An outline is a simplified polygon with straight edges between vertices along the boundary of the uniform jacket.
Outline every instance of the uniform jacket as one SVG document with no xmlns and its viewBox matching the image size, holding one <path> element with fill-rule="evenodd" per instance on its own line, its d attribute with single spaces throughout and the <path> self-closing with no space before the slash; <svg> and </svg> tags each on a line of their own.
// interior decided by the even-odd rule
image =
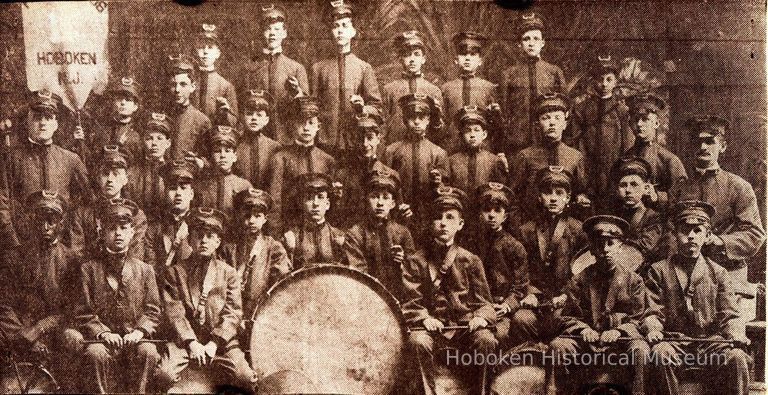
<svg viewBox="0 0 768 395">
<path fill-rule="evenodd" d="M 163 281 L 162 294 L 166 315 L 180 344 L 195 340 L 205 345 L 209 341 L 214 341 L 222 352 L 227 349 L 238 346 L 237 333 L 242 317 L 242 304 L 240 282 L 235 268 L 220 260 L 191 257 L 167 268 Z M 203 305 L 199 305 L 207 270 L 213 270 L 213 279 L 212 286 Z M 205 310 L 203 315 L 198 315 L 197 309 Z"/>
<path fill-rule="evenodd" d="M 448 164 L 446 151 L 426 138 L 416 138 L 412 138 L 393 143 L 386 147 L 384 155 L 384 163 L 399 173 L 401 180 L 401 188 L 404 202 L 416 204 L 419 198 L 426 194 L 430 185 L 429 178 L 429 172 L 434 169 L 439 170 L 443 177 L 448 176 Z"/>
<path fill-rule="evenodd" d="M 581 228 L 581 221 L 565 216 L 560 216 L 553 227 L 551 221 L 539 218 L 528 222 L 520 227 L 520 241 L 526 249 L 528 257 L 528 267 L 530 275 L 530 292 L 539 294 L 540 301 L 543 297 L 548 299 L 562 294 L 565 286 L 571 278 L 571 263 L 578 253 L 587 243 L 586 237 Z"/>
<path fill-rule="evenodd" d="M 404 251 L 405 255 L 409 256 L 415 252 L 415 246 L 410 231 L 404 226 L 390 220 L 375 224 L 372 218 L 367 218 L 352 226 L 346 233 L 345 263 L 354 268 L 365 272 L 378 279 L 397 299 L 402 301 L 403 294 L 402 285 L 402 270 L 399 264 L 394 263 L 392 259 L 391 246 L 400 245 Z"/>
<path fill-rule="evenodd" d="M 295 234 L 296 247 L 293 251 L 289 251 L 292 259 L 294 269 L 299 269 L 306 266 L 319 263 L 341 263 L 344 257 L 345 236 L 343 231 L 330 225 L 326 222 L 320 225 L 310 225 L 296 226 L 289 230 Z"/>
<path fill-rule="evenodd" d="M 135 202 L 145 213 L 149 217 L 156 218 L 161 215 L 161 211 L 166 203 L 165 186 L 163 178 L 160 175 L 160 169 L 165 162 L 144 159 L 139 161 L 129 169 L 129 181 L 124 190 L 127 197 Z"/>
<path fill-rule="evenodd" d="M 459 110 L 464 106 L 476 106 L 481 109 L 485 109 L 488 105 L 497 101 L 497 93 L 498 85 L 474 75 L 463 75 L 458 78 L 444 83 L 441 87 L 444 101 L 443 106 L 445 117 L 445 122 L 444 135 L 436 140 L 443 148 L 450 152 L 457 151 L 461 145 L 458 129 L 458 125 L 455 125 L 455 117 Z"/>
<path fill-rule="evenodd" d="M 525 59 L 517 64 L 512 66 L 504 71 L 502 88 L 503 112 L 507 120 L 507 127 L 508 133 L 507 140 L 511 145 L 512 152 L 534 144 L 541 142 L 541 137 L 536 128 L 531 125 L 536 120 L 532 118 L 533 106 L 537 97 L 543 93 L 554 92 L 562 92 L 567 84 L 561 68 L 538 58 Z"/>
<path fill-rule="evenodd" d="M 657 262 L 652 265 L 646 277 L 646 285 L 649 298 L 649 309 L 643 322 L 642 328 L 645 333 L 655 330 L 670 332 L 679 332 L 692 337 L 706 336 L 719 334 L 728 339 L 745 333 L 744 325 L 739 316 L 738 307 L 731 279 L 726 270 L 711 260 L 700 255 L 695 264 L 689 280 L 686 272 L 677 261 L 679 257 L 675 255 L 669 259 Z M 689 285 L 690 311 L 687 306 L 685 290 Z"/>
<path fill-rule="evenodd" d="M 468 193 L 473 193 L 479 185 L 483 185 L 490 181 L 507 184 L 508 178 L 507 170 L 502 159 L 488 151 L 483 149 L 477 150 L 470 150 L 467 149 L 453 154 L 448 158 L 448 184 L 452 186 L 457 187 Z"/>
<path fill-rule="evenodd" d="M 482 264 L 479 258 L 466 250 L 454 244 L 449 247 L 436 246 L 434 241 L 428 248 L 418 250 L 412 255 L 407 257 L 403 267 L 403 276 L 404 296 L 402 308 L 406 321 L 411 326 L 419 325 L 424 319 L 435 318 L 450 322 L 468 321 L 475 317 L 482 317 L 490 324 L 496 323 L 496 315 L 492 305 L 490 292 Z"/>
<path fill-rule="evenodd" d="M 306 147 L 294 143 L 278 150 L 273 157 L 269 180 L 270 194 L 273 199 L 275 218 L 270 219 L 274 229 L 284 229 L 291 225 L 285 216 L 289 212 L 296 211 L 293 205 L 295 190 L 291 185 L 299 175 L 315 172 L 329 174 L 334 174 L 336 163 L 334 158 L 321 149 L 315 146 Z"/>
<path fill-rule="evenodd" d="M 74 215 L 71 227 L 72 248 L 82 259 L 87 260 L 99 256 L 102 252 L 102 246 L 100 238 L 102 229 L 101 222 L 97 216 L 101 206 L 108 203 L 100 199 L 92 205 L 81 206 L 76 209 Z M 133 220 L 133 224 L 135 231 L 134 236 L 130 244 L 128 255 L 133 258 L 141 260 L 144 254 L 145 237 L 148 225 L 146 215 L 140 208 Z"/>
<path fill-rule="evenodd" d="M 505 303 L 510 306 L 513 312 L 519 308 L 519 301 L 528 294 L 529 282 L 528 255 L 523 245 L 511 235 L 502 229 L 498 232 L 483 232 L 476 237 L 473 244 L 483 264 L 492 297 L 493 303 Z"/>
<path fill-rule="evenodd" d="M 367 202 L 365 188 L 368 179 L 368 175 L 373 171 L 378 171 L 397 174 L 397 172 L 375 158 L 368 159 L 356 157 L 347 161 L 344 166 L 338 169 L 333 178 L 343 184 L 343 193 L 341 198 L 333 208 L 332 214 L 334 219 L 332 222 L 342 228 L 348 228 L 367 217 L 367 214 L 370 210 Z"/>
<path fill-rule="evenodd" d="M 705 171 L 703 175 L 697 172 L 689 179 L 684 180 L 677 184 L 672 193 L 671 200 L 676 201 L 693 199 L 705 201 L 712 205 L 716 211 L 712 221 L 712 231 L 723 240 L 724 248 L 720 251 L 707 251 L 706 254 L 723 266 L 730 270 L 746 266 L 746 260 L 757 254 L 766 237 L 754 191 L 751 185 L 739 176 L 721 169 Z"/>
<path fill-rule="evenodd" d="M 408 94 L 413 93 L 423 94 L 432 97 L 436 103 L 443 103 L 443 96 L 440 88 L 424 78 L 423 75 L 415 76 L 405 73 L 404 72 L 402 78 L 397 79 L 385 85 L 382 90 L 383 98 L 383 109 L 386 121 L 386 134 L 383 140 L 387 143 L 392 143 L 408 138 L 408 132 L 404 122 L 398 100 L 402 97 Z"/>
<path fill-rule="evenodd" d="M 678 157 L 670 151 L 654 142 L 649 145 L 641 145 L 636 141 L 634 146 L 626 152 L 624 156 L 633 156 L 642 158 L 651 165 L 651 179 L 655 186 L 658 196 L 656 207 L 662 209 L 666 207 L 668 200 L 668 193 L 674 186 L 674 185 L 687 177 L 685 169 L 682 163 Z"/>
<path fill-rule="evenodd" d="M 256 134 L 247 133 L 242 136 L 236 151 L 237 155 L 237 160 L 234 165 L 234 172 L 240 176 L 251 182 L 254 187 L 264 190 L 268 190 L 270 170 L 274 154 L 281 148 L 280 144 L 274 140 L 260 133 Z"/>
<path fill-rule="evenodd" d="M 662 241 L 665 229 L 663 221 L 659 213 L 652 209 L 644 207 L 636 210 L 621 210 L 618 214 L 630 224 L 629 233 L 625 236 L 628 242 L 639 249 L 648 262 L 653 262 L 664 255 L 664 244 Z"/>
<path fill-rule="evenodd" d="M 594 264 L 572 278 L 567 285 L 566 292 L 568 299 L 562 313 L 562 317 L 565 322 L 565 334 L 580 334 L 583 329 L 590 328 L 602 332 L 613 329 L 619 330 L 625 337 L 640 338 L 639 326 L 646 310 L 646 293 L 642 277 L 618 264 L 604 272 L 600 271 Z"/>
<path fill-rule="evenodd" d="M 212 127 L 210 119 L 202 112 L 193 106 L 189 105 L 182 108 L 177 107 L 174 115 L 175 119 L 173 124 L 172 143 L 170 150 L 171 159 L 183 158 L 187 151 L 191 151 L 196 153 L 201 157 L 208 157 L 207 152 L 203 145 L 206 134 Z"/>
<path fill-rule="evenodd" d="M 276 113 L 272 114 L 270 121 L 273 125 L 274 135 L 268 136 L 282 144 L 290 144 L 292 139 L 290 132 L 286 128 L 288 115 L 285 110 L 293 97 L 291 92 L 286 88 L 288 77 L 294 77 L 299 81 L 299 86 L 306 95 L 310 92 L 306 69 L 303 65 L 281 53 L 274 55 L 263 55 L 262 59 L 248 65 L 246 72 L 247 77 L 244 85 L 247 90 L 266 90 L 274 98 Z"/>
<path fill-rule="evenodd" d="M 177 234 L 187 235 L 183 228 L 187 227 L 185 218 L 182 216 L 177 220 L 167 209 L 162 216 L 149 222 L 145 239 L 145 246 L 144 261 L 156 268 L 156 272 L 160 274 L 168 256 L 173 247 L 174 240 Z M 188 258 L 191 254 L 192 250 L 189 244 L 186 236 L 184 236 L 175 250 L 174 258 L 174 262 Z"/>
<path fill-rule="evenodd" d="M 215 70 L 207 72 L 200 70 L 199 75 L 200 81 L 197 88 L 198 98 L 196 107 L 214 122 L 221 125 L 224 121 L 228 121 L 230 126 L 235 126 L 238 112 L 238 105 L 237 94 L 234 85 L 223 77 Z M 219 97 L 225 97 L 230 107 L 229 114 L 227 114 L 227 119 L 213 119 L 218 116 L 216 98 Z M 203 89 L 202 84 L 206 82 L 207 76 L 206 97 L 201 99 L 200 95 Z"/>
<path fill-rule="evenodd" d="M 382 101 L 377 81 L 373 67 L 350 52 L 344 55 L 344 77 L 343 100 L 340 104 L 339 75 L 339 61 L 337 57 L 326 59 L 316 63 L 312 67 L 311 88 L 312 95 L 318 98 L 321 104 L 321 121 L 324 127 L 319 136 L 318 144 L 331 146 L 341 150 L 349 149 L 353 144 L 353 130 L 345 123 L 354 120 L 354 114 L 350 101 L 351 95 L 361 95 L 366 105 L 380 106 Z"/>
<path fill-rule="evenodd" d="M 194 183 L 195 198 L 198 205 L 202 207 L 213 207 L 225 213 L 231 218 L 233 218 L 233 198 L 237 193 L 252 187 L 251 183 L 247 180 L 231 173 L 226 175 L 215 169 L 209 168 L 207 172 L 201 177 L 196 179 Z"/>
<path fill-rule="evenodd" d="M 88 261 L 82 265 L 82 302 L 78 309 L 78 318 L 86 338 L 97 338 L 102 332 L 113 332 L 122 336 L 137 329 L 150 338 L 155 332 L 160 321 L 161 307 L 155 272 L 151 266 L 137 259 L 122 257 L 114 257 L 102 254 L 101 259 Z M 106 277 L 112 270 L 118 279 L 118 288 L 113 291 Z"/>
<path fill-rule="evenodd" d="M 144 149 L 142 137 L 136 129 L 135 121 L 124 124 L 115 120 L 113 117 L 107 120 L 96 124 L 92 141 L 90 145 L 91 149 L 91 159 L 95 159 L 105 145 L 116 145 L 122 147 L 129 155 L 130 164 L 132 164 L 144 157 Z"/>
</svg>

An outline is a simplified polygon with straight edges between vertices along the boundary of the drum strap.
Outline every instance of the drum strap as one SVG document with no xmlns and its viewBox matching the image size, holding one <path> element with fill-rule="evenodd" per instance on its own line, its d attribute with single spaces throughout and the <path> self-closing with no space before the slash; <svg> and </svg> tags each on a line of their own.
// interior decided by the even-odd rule
<svg viewBox="0 0 768 395">
<path fill-rule="evenodd" d="M 443 277 L 447 274 L 454 262 L 458 251 L 458 249 L 454 247 L 448 248 L 448 250 L 442 262 L 442 265 L 438 268 L 430 262 L 428 262 L 428 266 L 432 280 L 434 288 L 439 290 L 442 284 Z"/>
<path fill-rule="evenodd" d="M 551 237 L 547 241 L 547 236 L 541 227 L 537 227 L 537 238 L 540 256 L 545 265 L 549 265 L 557 245 L 564 235 L 565 227 L 565 222 L 558 217 L 557 222 L 552 232 Z"/>
<path fill-rule="evenodd" d="M 205 308 L 207 297 L 209 293 L 213 287 L 216 276 L 215 262 L 211 261 L 208 265 L 202 286 L 202 289 L 197 306 L 195 315 L 197 316 L 198 322 L 201 326 L 205 324 Z"/>
</svg>

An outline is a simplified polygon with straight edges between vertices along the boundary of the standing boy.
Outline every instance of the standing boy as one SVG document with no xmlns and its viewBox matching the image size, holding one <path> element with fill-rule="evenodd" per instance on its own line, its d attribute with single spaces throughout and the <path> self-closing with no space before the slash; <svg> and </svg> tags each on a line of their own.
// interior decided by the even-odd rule
<svg viewBox="0 0 768 395">
<path fill-rule="evenodd" d="M 91 144 L 91 153 L 97 154 L 104 145 L 116 145 L 122 147 L 129 155 L 131 161 L 139 160 L 143 153 L 140 133 L 136 129 L 136 124 L 134 116 L 139 107 L 140 102 L 139 98 L 138 87 L 133 78 L 129 77 L 123 77 L 118 81 L 114 81 L 107 93 L 112 105 L 110 118 L 97 124 Z"/>
<path fill-rule="evenodd" d="M 150 218 L 156 219 L 162 215 L 165 199 L 165 186 L 159 171 L 167 160 L 167 153 L 171 146 L 171 125 L 165 113 L 152 113 L 143 131 L 143 144 L 142 157 L 135 158 L 135 164 L 131 168 L 127 190 L 128 194 Z"/>
<path fill-rule="evenodd" d="M 171 159 L 196 156 L 206 157 L 201 144 L 206 132 L 211 129 L 211 121 L 207 116 L 192 104 L 191 98 L 197 87 L 196 72 L 193 59 L 185 55 L 181 55 L 171 59 L 170 86 L 173 102 L 171 114 L 174 118 L 174 125 L 172 138 Z"/>
<path fill-rule="evenodd" d="M 249 90 L 245 95 L 240 122 L 240 139 L 236 152 L 238 159 L 234 166 L 236 173 L 248 180 L 257 188 L 267 189 L 269 180 L 270 168 L 273 156 L 281 144 L 269 137 L 275 126 L 274 109 L 270 95 L 264 91 Z"/>
<path fill-rule="evenodd" d="M 216 26 L 212 24 L 202 24 L 202 30 L 197 36 L 195 42 L 195 49 L 198 61 L 199 83 L 197 107 L 217 125 L 224 124 L 234 126 L 237 119 L 238 107 L 236 92 L 234 86 L 216 71 L 216 63 L 221 55 L 221 47 Z"/>
</svg>

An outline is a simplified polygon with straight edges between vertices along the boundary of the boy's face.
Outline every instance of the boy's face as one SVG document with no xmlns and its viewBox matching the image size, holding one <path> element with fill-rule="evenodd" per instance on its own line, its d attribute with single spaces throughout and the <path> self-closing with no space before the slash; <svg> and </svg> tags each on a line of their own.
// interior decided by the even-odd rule
<svg viewBox="0 0 768 395">
<path fill-rule="evenodd" d="M 282 47 L 282 43 L 287 37 L 287 31 L 285 27 L 284 22 L 272 22 L 264 29 L 263 34 L 267 49 L 274 49 Z"/>
<path fill-rule="evenodd" d="M 196 88 L 195 84 L 187 73 L 177 74 L 172 77 L 171 84 L 171 91 L 174 95 L 175 103 L 181 105 L 188 105 L 192 94 Z"/>
<path fill-rule="evenodd" d="M 356 34 L 356 30 L 353 26 L 351 18 L 347 17 L 338 19 L 333 22 L 332 34 L 338 46 L 345 46 L 349 45 Z"/>
<path fill-rule="evenodd" d="M 41 240 L 47 243 L 51 243 L 57 239 L 63 226 L 63 216 L 59 214 L 36 211 L 34 215 L 35 229 L 39 232 L 38 234 Z"/>
<path fill-rule="evenodd" d="M 610 267 L 616 264 L 616 259 L 618 256 L 619 251 L 623 243 L 620 239 L 614 237 L 600 236 L 589 237 L 589 245 L 590 251 L 596 259 L 597 265 L 604 265 Z"/>
<path fill-rule="evenodd" d="M 249 235 L 258 235 L 262 233 L 262 230 L 267 220 L 267 214 L 261 209 L 254 207 L 250 207 L 242 210 L 241 211 L 242 224 Z"/>
<path fill-rule="evenodd" d="M 202 66 L 206 68 L 214 67 L 215 63 L 219 58 L 221 54 L 220 48 L 216 44 L 212 43 L 200 43 L 196 49 L 199 61 Z"/>
<path fill-rule="evenodd" d="M 504 222 L 507 218 L 507 213 L 505 208 L 500 204 L 496 202 L 485 204 L 482 208 L 480 214 L 480 218 L 487 228 L 495 231 L 501 229 Z"/>
<path fill-rule="evenodd" d="M 265 110 L 250 110 L 246 109 L 243 113 L 243 122 L 248 132 L 257 132 L 263 129 L 269 122 L 270 118 Z"/>
<path fill-rule="evenodd" d="M 456 235 L 464 226 L 464 221 L 461 212 L 456 209 L 448 209 L 436 212 L 432 220 L 432 232 L 435 239 L 444 244 L 453 241 Z"/>
<path fill-rule="evenodd" d="M 58 127 L 57 116 L 52 113 L 36 111 L 30 111 L 28 113 L 28 137 L 34 141 L 43 142 L 51 140 Z"/>
<path fill-rule="evenodd" d="M 726 144 L 724 139 L 718 135 L 719 136 L 705 137 L 697 137 L 694 141 L 699 147 L 696 156 L 697 167 L 706 169 L 719 162 L 719 157 L 726 149 Z"/>
<path fill-rule="evenodd" d="M 539 57 L 543 48 L 545 44 L 545 41 L 541 30 L 530 30 L 522 34 L 521 39 L 521 46 L 526 55 L 532 57 Z"/>
<path fill-rule="evenodd" d="M 617 85 L 617 80 L 616 75 L 612 72 L 608 72 L 610 73 L 605 73 L 599 76 L 595 77 L 595 89 L 599 96 L 605 98 L 613 96 L 613 92 Z"/>
<path fill-rule="evenodd" d="M 642 199 L 649 189 L 649 184 L 638 175 L 632 174 L 623 176 L 619 181 L 617 193 L 625 208 L 632 208 L 637 207 L 642 203 Z"/>
<path fill-rule="evenodd" d="M 114 198 L 119 197 L 123 188 L 128 182 L 127 170 L 123 168 L 116 168 L 102 167 L 98 175 L 98 183 L 101 196 L 107 198 Z"/>
<path fill-rule="evenodd" d="M 408 73 L 412 74 L 416 74 L 420 73 L 423 66 L 426 60 L 423 49 L 419 48 L 413 48 L 401 54 L 400 59 L 404 70 Z"/>
<path fill-rule="evenodd" d="M 175 182 L 177 183 L 167 185 L 166 192 L 167 201 L 175 212 L 184 212 L 188 210 L 194 197 L 194 191 L 190 182 Z"/>
<path fill-rule="evenodd" d="M 472 50 L 462 54 L 458 54 L 455 62 L 459 67 L 462 72 L 467 73 L 475 73 L 482 64 L 482 59 L 478 50 Z"/>
<path fill-rule="evenodd" d="M 305 213 L 310 221 L 318 223 L 324 221 L 326 213 L 330 208 L 330 199 L 327 191 L 318 191 L 314 192 L 310 192 L 304 196 L 304 207 Z"/>
<path fill-rule="evenodd" d="M 321 123 L 318 117 L 314 116 L 315 117 L 310 117 L 303 120 L 293 122 L 294 128 L 294 136 L 296 140 L 303 144 L 309 144 L 314 143 L 316 136 L 319 131 Z"/>
<path fill-rule="evenodd" d="M 122 252 L 128 249 L 130 243 L 135 233 L 135 229 L 131 223 L 110 223 L 105 226 L 102 233 L 105 246 L 110 250 L 114 252 Z"/>
<path fill-rule="evenodd" d="M 653 142 L 656 138 L 657 130 L 660 126 L 660 122 L 657 114 L 650 112 L 649 113 L 633 115 L 631 124 L 635 137 L 642 142 L 649 143 Z"/>
<path fill-rule="evenodd" d="M 487 133 L 480 124 L 468 124 L 463 127 L 463 136 L 464 140 L 468 147 L 473 148 L 481 147 L 480 146 L 487 137 Z"/>
<path fill-rule="evenodd" d="M 571 194 L 565 188 L 558 186 L 553 187 L 545 187 L 539 191 L 539 199 L 545 211 L 546 212 L 552 215 L 556 215 L 562 213 L 571 198 Z"/>
<path fill-rule="evenodd" d="M 231 171 L 232 167 L 237 160 L 237 155 L 234 147 L 228 145 L 218 144 L 212 152 L 213 159 L 218 169 L 222 171 L 227 173 Z"/>
<path fill-rule="evenodd" d="M 415 113 L 404 114 L 405 124 L 409 131 L 414 134 L 421 135 L 425 134 L 429 125 L 430 121 L 430 114 L 423 112 Z"/>
<path fill-rule="evenodd" d="M 129 95 L 122 94 L 116 96 L 113 100 L 113 109 L 114 113 L 118 116 L 127 118 L 132 116 L 138 109 L 138 105 L 134 98 Z"/>
<path fill-rule="evenodd" d="M 568 113 L 561 110 L 557 110 L 555 111 L 547 111 L 539 115 L 538 120 L 541 128 L 544 134 L 545 139 L 550 142 L 556 142 L 561 140 L 563 133 L 567 126 L 567 121 Z"/>
<path fill-rule="evenodd" d="M 220 235 L 216 231 L 209 229 L 190 229 L 189 234 L 189 243 L 196 255 L 203 257 L 210 257 L 214 255 L 221 243 Z"/>
<path fill-rule="evenodd" d="M 396 203 L 393 195 L 389 190 L 382 189 L 372 191 L 367 194 L 367 198 L 371 212 L 375 217 L 382 220 L 389 218 L 390 212 L 396 205 Z"/>
<path fill-rule="evenodd" d="M 709 226 L 702 224 L 697 225 L 684 223 L 677 223 L 675 226 L 675 234 L 678 246 L 678 253 L 686 257 L 695 258 L 700 255 L 701 249 L 711 233 Z"/>
<path fill-rule="evenodd" d="M 371 158 L 376 156 L 378 147 L 380 143 L 380 138 L 379 134 L 375 131 L 371 130 L 366 130 L 363 135 L 363 139 L 362 143 L 363 153 L 366 158 Z"/>
<path fill-rule="evenodd" d="M 149 132 L 145 135 L 144 140 L 145 154 L 149 157 L 155 159 L 160 159 L 164 157 L 166 152 L 171 146 L 171 141 L 164 133 L 160 132 Z"/>
</svg>

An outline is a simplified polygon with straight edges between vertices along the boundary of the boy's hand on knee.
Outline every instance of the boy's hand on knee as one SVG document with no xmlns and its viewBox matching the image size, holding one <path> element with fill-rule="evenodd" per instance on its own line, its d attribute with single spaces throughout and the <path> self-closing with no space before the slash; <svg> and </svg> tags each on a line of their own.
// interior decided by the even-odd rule
<svg viewBox="0 0 768 395">
<path fill-rule="evenodd" d="M 123 337 L 123 341 L 127 344 L 135 344 L 144 337 L 144 333 L 142 331 L 138 330 L 134 330 Z"/>
<path fill-rule="evenodd" d="M 214 341 L 209 341 L 205 346 L 205 353 L 208 357 L 210 361 L 211 360 L 216 356 L 217 350 L 217 345 Z"/>
<path fill-rule="evenodd" d="M 481 317 L 474 317 L 469 321 L 468 326 L 469 332 L 473 332 L 479 329 L 484 328 L 488 326 L 488 322 L 485 318 Z"/>
<path fill-rule="evenodd" d="M 654 330 L 654 331 L 649 332 L 647 335 L 647 339 L 649 343 L 654 344 L 660 342 L 663 337 L 663 335 L 661 331 Z"/>
<path fill-rule="evenodd" d="M 422 321 L 422 324 L 427 331 L 432 332 L 437 332 L 442 331 L 443 327 L 444 329 L 444 325 L 440 320 L 433 318 L 427 318 Z"/>
<path fill-rule="evenodd" d="M 494 308 L 496 311 L 497 318 L 503 317 L 511 312 L 511 308 L 508 304 L 504 303 L 499 303 L 501 304 L 494 304 Z"/>
<path fill-rule="evenodd" d="M 583 341 L 587 343 L 593 343 L 597 342 L 600 338 L 600 336 L 598 332 L 591 328 L 586 328 L 581 333 Z"/>
<path fill-rule="evenodd" d="M 606 344 L 613 343 L 617 341 L 621 335 L 620 331 L 613 329 L 612 330 L 604 331 L 600 336 L 600 340 L 601 342 Z"/>
<path fill-rule="evenodd" d="M 206 357 L 206 349 L 204 345 L 195 340 L 195 341 L 190 342 L 189 347 L 189 358 L 198 363 L 201 367 L 207 364 Z"/>
<path fill-rule="evenodd" d="M 531 308 L 535 308 L 538 307 L 539 301 L 538 303 L 538 299 L 535 294 L 529 294 L 524 298 L 520 302 L 523 307 Z"/>
</svg>

